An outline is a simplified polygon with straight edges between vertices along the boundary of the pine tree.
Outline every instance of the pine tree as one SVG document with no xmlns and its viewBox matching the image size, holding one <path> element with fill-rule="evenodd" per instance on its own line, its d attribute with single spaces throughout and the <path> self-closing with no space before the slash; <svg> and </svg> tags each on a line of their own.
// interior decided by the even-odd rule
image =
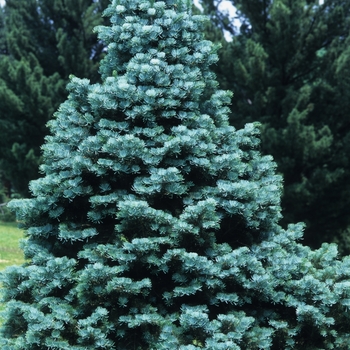
<svg viewBox="0 0 350 350">
<path fill-rule="evenodd" d="M 233 42 L 224 44 L 224 49 L 220 54 L 220 64 L 215 68 L 221 87 L 233 90 L 235 96 L 230 117 L 231 123 L 238 127 L 255 120 L 263 123 L 262 136 L 262 153 L 272 154 L 278 165 L 278 171 L 284 175 L 284 195 L 282 201 L 284 223 L 302 221 L 307 223 L 305 242 L 314 247 L 319 247 L 323 241 L 342 240 L 342 233 L 350 224 L 349 217 L 349 170 L 347 142 L 349 131 L 347 111 L 348 91 L 347 72 L 350 60 L 348 51 L 350 8 L 350 3 L 338 0 L 330 0 L 319 6 L 319 0 L 312 1 L 300 0 L 292 1 L 231 0 L 232 4 L 236 5 L 242 24 L 239 33 L 235 32 L 231 23 L 216 11 L 212 0 L 204 0 L 212 14 L 213 22 L 218 26 L 230 31 L 233 35 Z M 344 244 L 342 250 L 348 254 L 350 250 Z"/>
<path fill-rule="evenodd" d="M 91 84 L 89 80 L 72 77 L 68 86 L 69 96 L 49 123 L 51 132 L 43 147 L 43 177 L 30 183 L 33 198 L 12 201 L 11 205 L 26 231 L 27 238 L 23 244 L 27 264 L 9 268 L 2 275 L 3 296 L 6 306 L 0 341 L 2 349 L 98 349 L 170 349 L 320 349 L 347 349 L 350 345 L 347 325 L 349 321 L 349 259 L 336 260 L 337 250 L 335 245 L 324 244 L 321 249 L 314 251 L 296 242 L 302 235 L 302 225 L 290 225 L 286 231 L 279 226 L 282 179 L 277 175 L 271 156 L 261 156 L 259 149 L 259 125 L 252 123 L 239 130 L 229 125 L 227 116 L 232 93 L 217 89 L 217 82 L 208 67 L 217 60 L 216 47 L 201 35 L 205 17 L 192 15 L 190 1 L 113 0 L 105 12 L 112 25 L 97 27 L 100 39 L 108 44 L 108 53 L 101 64 L 102 83 Z"/>
<path fill-rule="evenodd" d="M 6 42 L 4 37 L 5 25 L 5 20 L 3 7 L 0 6 L 0 54 L 5 54 L 6 52 Z"/>
<path fill-rule="evenodd" d="M 45 125 L 52 114 L 65 99 L 66 95 L 65 87 L 68 81 L 69 74 L 73 73 L 81 77 L 89 77 L 93 82 L 98 80 L 98 61 L 102 58 L 104 46 L 92 31 L 93 27 L 102 23 L 100 14 L 107 5 L 107 1 L 77 0 L 63 2 L 59 0 L 29 0 L 24 2 L 20 0 L 8 0 L 3 10 L 5 23 L 4 34 L 6 41 L 5 49 L 1 49 L 0 66 L 0 122 L 2 126 L 0 141 L 0 168 L 6 180 L 10 181 L 14 190 L 22 194 L 28 194 L 28 181 L 38 177 L 38 166 L 40 162 L 40 148 L 48 131 Z"/>
</svg>

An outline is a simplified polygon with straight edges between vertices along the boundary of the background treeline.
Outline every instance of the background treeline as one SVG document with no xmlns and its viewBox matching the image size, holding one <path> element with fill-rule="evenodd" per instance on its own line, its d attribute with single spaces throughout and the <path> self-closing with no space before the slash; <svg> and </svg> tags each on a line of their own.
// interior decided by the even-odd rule
<svg viewBox="0 0 350 350">
<path fill-rule="evenodd" d="M 262 152 L 273 155 L 284 178 L 284 194 L 282 202 L 284 215 L 283 224 L 300 221 L 306 222 L 305 243 L 315 248 L 325 241 L 337 241 L 343 254 L 350 254 L 350 164 L 350 1 L 326 0 L 321 6 L 319 1 L 293 0 L 230 0 L 237 9 L 241 24 L 239 28 L 216 8 L 217 0 L 201 0 L 204 10 L 212 17 L 212 25 L 207 28 L 206 37 L 222 44 L 219 63 L 214 68 L 222 88 L 233 91 L 231 123 L 238 128 L 251 121 L 260 121 L 262 125 Z M 66 97 L 65 85 L 70 74 L 88 78 L 93 82 L 98 81 L 97 66 L 104 54 L 104 46 L 91 30 L 102 22 L 101 13 L 110 1 L 76 0 L 8 0 L 1 13 L 0 62 L 0 173 L 2 179 L 4 196 L 15 192 L 27 197 L 28 181 L 37 177 L 40 160 L 40 147 L 47 132 L 45 125 L 58 106 Z M 222 28 L 231 33 L 232 42 L 225 41 Z"/>
<path fill-rule="evenodd" d="M 101 14 L 108 4 L 109 0 L 25 0 L 7 0 L 1 12 L 0 25 L 1 29 L 0 44 L 1 55 L 0 60 L 0 171 L 4 188 L 3 192 L 8 195 L 15 191 L 23 196 L 28 196 L 28 181 L 38 177 L 38 165 L 40 161 L 40 148 L 47 133 L 46 124 L 61 102 L 65 100 L 67 93 L 65 89 L 70 73 L 80 77 L 89 77 L 93 83 L 98 79 L 98 64 L 103 55 L 104 47 L 92 29 L 102 23 Z"/>
</svg>

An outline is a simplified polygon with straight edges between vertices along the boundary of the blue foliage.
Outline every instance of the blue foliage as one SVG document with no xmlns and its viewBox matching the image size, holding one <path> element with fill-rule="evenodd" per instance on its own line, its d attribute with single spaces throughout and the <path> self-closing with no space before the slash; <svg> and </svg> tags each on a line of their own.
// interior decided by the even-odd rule
<svg viewBox="0 0 350 350">
<path fill-rule="evenodd" d="M 111 27 L 97 27 L 100 38 L 108 44 L 108 53 L 101 64 L 102 84 L 90 84 L 87 79 L 70 78 L 69 96 L 49 123 L 51 131 L 43 147 L 43 177 L 31 183 L 32 199 L 13 200 L 10 205 L 26 229 L 27 240 L 22 245 L 28 262 L 22 266 L 9 268 L 2 276 L 3 298 L 7 305 L 0 341 L 3 349 L 119 349 L 187 349 L 347 349 L 350 345 L 348 334 L 350 295 L 349 269 L 350 259 L 337 260 L 337 246 L 325 244 L 316 252 L 296 242 L 302 238 L 303 224 L 294 224 L 283 230 L 279 225 L 282 180 L 271 157 L 259 153 L 259 124 L 249 124 L 239 131 L 228 125 L 227 115 L 231 92 L 217 90 L 217 82 L 208 67 L 217 60 L 216 47 L 202 39 L 201 28 L 206 18 L 192 15 L 189 1 L 113 0 L 105 13 L 111 20 Z"/>
</svg>

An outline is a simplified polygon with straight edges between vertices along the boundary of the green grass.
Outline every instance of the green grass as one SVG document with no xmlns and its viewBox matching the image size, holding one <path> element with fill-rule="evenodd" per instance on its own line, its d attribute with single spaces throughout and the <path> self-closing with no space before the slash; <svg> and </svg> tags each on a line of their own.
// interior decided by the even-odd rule
<svg viewBox="0 0 350 350">
<path fill-rule="evenodd" d="M 23 251 L 19 247 L 19 240 L 23 238 L 23 231 L 17 228 L 17 223 L 5 223 L 0 221 L 0 271 L 4 270 L 7 266 L 18 265 L 24 263 Z M 4 308 L 4 304 L 0 303 L 0 313 Z M 0 326 L 3 321 L 0 316 Z M 1 295 L 1 289 L 0 292 Z"/>
<path fill-rule="evenodd" d="M 19 240 L 23 238 L 23 231 L 17 228 L 17 223 L 6 223 L 0 222 L 0 271 L 4 270 L 8 266 L 14 265 L 18 265 L 24 263 L 23 251 L 19 247 Z"/>
</svg>

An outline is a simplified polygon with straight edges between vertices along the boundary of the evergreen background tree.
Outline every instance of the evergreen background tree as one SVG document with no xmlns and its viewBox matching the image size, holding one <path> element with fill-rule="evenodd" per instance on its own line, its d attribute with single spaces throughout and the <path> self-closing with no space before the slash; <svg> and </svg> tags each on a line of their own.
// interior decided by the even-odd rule
<svg viewBox="0 0 350 350">
<path fill-rule="evenodd" d="M 348 47 L 349 35 L 350 3 L 338 0 L 328 0 L 321 6 L 318 1 L 297 0 L 292 2 L 283 0 L 272 1 L 250 0 L 231 0 L 232 5 L 236 6 L 242 24 L 239 31 L 216 7 L 216 3 L 211 0 L 203 0 L 206 10 L 211 13 L 214 27 L 230 31 L 234 40 L 228 44 L 221 38 L 223 48 L 220 52 L 220 62 L 215 68 L 221 87 L 232 90 L 235 96 L 231 108 L 230 123 L 241 128 L 246 122 L 257 121 L 263 122 L 262 137 L 262 153 L 272 154 L 278 165 L 278 171 L 284 175 L 284 193 L 282 201 L 284 223 L 302 221 L 306 223 L 305 243 L 317 248 L 325 241 L 340 241 L 343 254 L 350 254 L 348 235 L 350 198 L 348 148 L 349 130 L 348 115 L 349 107 L 348 70 L 350 59 Z"/>
<path fill-rule="evenodd" d="M 68 81 L 68 77 L 71 73 L 81 77 L 89 77 L 93 82 L 98 80 L 98 63 L 103 55 L 104 46 L 92 31 L 95 26 L 102 23 L 101 16 L 102 10 L 107 7 L 108 1 L 76 0 L 71 1 L 53 0 L 8 0 L 2 11 L 2 27 L 4 42 L 1 46 L 0 67 L 0 121 L 1 125 L 0 150 L 0 170 L 7 184 L 11 184 L 12 190 L 28 196 L 28 181 L 38 177 L 38 166 L 40 162 L 40 147 L 48 131 L 45 125 L 55 110 L 66 97 L 65 87 Z"/>
<path fill-rule="evenodd" d="M 87 79 L 72 78 L 68 86 L 69 96 L 49 123 L 51 132 L 43 148 L 43 177 L 30 183 L 33 198 L 12 201 L 11 205 L 26 231 L 27 239 L 23 244 L 27 264 L 9 268 L 1 277 L 3 298 L 7 305 L 0 341 L 2 349 L 98 349 L 211 349 L 333 349 L 349 349 L 349 259 L 336 260 L 337 250 L 335 245 L 324 244 L 320 250 L 314 251 L 295 242 L 302 237 L 302 225 L 290 225 L 286 231 L 279 226 L 281 181 L 270 156 L 261 156 L 259 150 L 259 124 L 248 124 L 240 131 L 229 125 L 227 116 L 231 93 L 217 89 L 217 82 L 208 67 L 217 60 L 216 47 L 203 39 L 201 31 L 205 17 L 192 15 L 190 1 L 113 0 L 105 13 L 111 20 L 111 26 L 96 28 L 101 40 L 108 43 L 108 54 L 101 63 L 102 83 L 91 84 Z"/>
</svg>

